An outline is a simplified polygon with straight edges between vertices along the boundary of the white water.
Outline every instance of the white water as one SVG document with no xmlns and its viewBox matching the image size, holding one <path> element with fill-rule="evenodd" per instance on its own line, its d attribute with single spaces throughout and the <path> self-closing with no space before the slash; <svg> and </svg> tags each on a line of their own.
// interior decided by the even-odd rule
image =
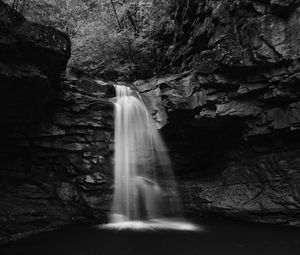
<svg viewBox="0 0 300 255">
<path fill-rule="evenodd" d="M 133 229 L 154 228 L 195 230 L 195 226 L 183 220 L 173 220 L 181 216 L 181 205 L 167 150 L 151 116 L 147 110 L 140 97 L 136 92 L 125 86 L 115 86 L 116 91 L 115 112 L 115 139 L 114 192 L 110 224 L 106 225 L 106 228 L 110 228 L 125 229 L 129 228 Z"/>
</svg>

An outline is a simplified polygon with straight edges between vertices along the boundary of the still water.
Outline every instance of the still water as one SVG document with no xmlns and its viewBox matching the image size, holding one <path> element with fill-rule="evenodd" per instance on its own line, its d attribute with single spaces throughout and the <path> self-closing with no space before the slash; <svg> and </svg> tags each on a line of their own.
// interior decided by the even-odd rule
<svg viewBox="0 0 300 255">
<path fill-rule="evenodd" d="M 112 255 L 116 254 L 125 255 L 156 255 L 160 254 L 169 255 L 187 255 L 191 254 L 196 255 L 264 255 L 300 255 L 300 228 L 269 225 L 239 222 L 217 219 L 201 219 L 196 222 L 199 227 L 199 231 L 160 230 L 126 230 L 118 231 L 114 229 L 104 229 L 96 225 L 80 225 L 69 227 L 64 229 L 29 237 L 21 240 L 0 246 L 0 255 L 98 255 Z"/>
</svg>

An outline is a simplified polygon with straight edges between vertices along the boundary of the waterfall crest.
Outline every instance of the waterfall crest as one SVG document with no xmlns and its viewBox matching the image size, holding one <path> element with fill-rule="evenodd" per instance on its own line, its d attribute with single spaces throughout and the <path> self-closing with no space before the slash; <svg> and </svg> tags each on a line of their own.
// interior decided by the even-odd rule
<svg viewBox="0 0 300 255">
<path fill-rule="evenodd" d="M 159 219 L 169 217 L 177 217 L 181 216 L 181 205 L 168 153 L 161 137 L 152 118 L 138 93 L 125 86 L 115 86 L 116 91 L 115 112 L 115 160 L 114 171 L 115 187 L 112 207 L 111 222 L 115 222 Z"/>
</svg>

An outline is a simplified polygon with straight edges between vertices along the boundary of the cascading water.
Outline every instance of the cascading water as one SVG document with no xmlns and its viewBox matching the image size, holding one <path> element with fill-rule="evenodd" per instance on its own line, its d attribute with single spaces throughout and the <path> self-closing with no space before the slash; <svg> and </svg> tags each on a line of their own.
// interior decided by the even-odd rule
<svg viewBox="0 0 300 255">
<path fill-rule="evenodd" d="M 194 228 L 191 224 L 181 222 L 184 226 L 166 219 L 181 217 L 181 205 L 169 157 L 166 148 L 153 120 L 146 107 L 143 103 L 138 93 L 125 86 L 115 86 L 116 91 L 115 112 L 115 156 L 114 175 L 115 185 L 111 216 L 110 218 L 111 226 L 122 228 L 122 226 L 146 227 L 153 226 L 157 228 Z"/>
</svg>

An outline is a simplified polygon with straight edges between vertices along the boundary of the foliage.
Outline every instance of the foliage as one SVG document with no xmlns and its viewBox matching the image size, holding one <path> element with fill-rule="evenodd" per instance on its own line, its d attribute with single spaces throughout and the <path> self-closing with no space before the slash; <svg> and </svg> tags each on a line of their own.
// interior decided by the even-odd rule
<svg viewBox="0 0 300 255">
<path fill-rule="evenodd" d="M 103 0 L 99 1 L 95 0 L 5 0 L 14 8 L 21 12 L 29 19 L 36 22 L 55 27 L 69 34 L 73 43 L 73 53 L 69 64 L 84 69 L 92 73 L 105 76 L 107 78 L 114 79 L 118 77 L 122 79 L 134 79 L 153 75 L 158 70 L 162 70 L 167 68 L 167 63 L 166 52 L 173 39 L 174 22 L 171 15 L 175 6 L 176 0 Z"/>
</svg>

